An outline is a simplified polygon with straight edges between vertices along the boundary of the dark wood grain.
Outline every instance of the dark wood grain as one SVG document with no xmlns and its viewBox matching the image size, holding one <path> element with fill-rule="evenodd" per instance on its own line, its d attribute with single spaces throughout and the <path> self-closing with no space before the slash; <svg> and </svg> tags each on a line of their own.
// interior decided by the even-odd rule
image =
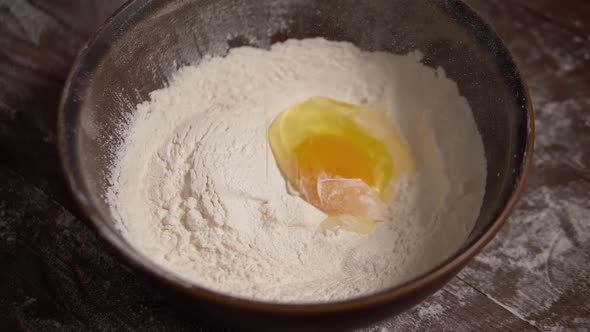
<svg viewBox="0 0 590 332">
<path fill-rule="evenodd" d="M 563 0 L 559 1 L 551 0 L 537 0 L 533 1 L 527 0 L 511 0 L 515 3 L 527 9 L 529 13 L 542 17 L 544 21 L 549 21 L 559 26 L 567 28 L 575 33 L 588 35 L 590 32 L 590 2 L 577 0 Z"/>
<path fill-rule="evenodd" d="M 56 110 L 63 83 L 77 50 L 100 23 L 124 1 L 118 0 L 0 0 L 0 295 L 0 325 L 3 331 L 123 330 L 140 331 L 207 331 L 196 319 L 179 314 L 165 303 L 156 289 L 111 256 L 94 234 L 76 215 L 76 210 L 64 186 L 55 145 Z M 537 116 L 537 151 L 528 189 L 518 208 L 495 240 L 445 288 L 410 311 L 365 331 L 492 331 L 563 330 L 590 331 L 590 214 L 590 31 L 590 2 L 583 0 L 497 0 L 468 0 L 497 30 L 517 59 L 530 85 Z"/>
</svg>

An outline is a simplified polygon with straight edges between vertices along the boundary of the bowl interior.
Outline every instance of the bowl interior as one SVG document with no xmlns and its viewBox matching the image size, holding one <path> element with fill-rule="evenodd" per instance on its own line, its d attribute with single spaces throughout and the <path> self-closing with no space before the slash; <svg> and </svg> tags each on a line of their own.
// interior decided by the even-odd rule
<svg viewBox="0 0 590 332">
<path fill-rule="evenodd" d="M 464 247 L 478 239 L 496 220 L 507 204 L 522 173 L 529 127 L 525 90 L 509 55 L 496 36 L 464 5 L 457 1 L 376 0 L 370 1 L 344 0 L 188 0 L 182 1 L 136 0 L 124 7 L 100 32 L 79 58 L 64 96 L 61 129 L 65 146 L 61 146 L 68 178 L 82 207 L 103 230 L 114 238 L 120 237 L 113 227 L 113 219 L 104 198 L 108 184 L 109 167 L 114 163 L 116 148 L 123 142 L 119 130 L 137 104 L 149 99 L 149 92 L 165 86 L 171 73 L 180 66 L 198 62 L 204 55 L 223 56 L 230 48 L 246 45 L 267 48 L 273 43 L 291 38 L 323 37 L 332 40 L 350 41 L 365 50 L 377 50 L 403 54 L 417 49 L 423 52 L 426 65 L 444 68 L 448 76 L 457 82 L 461 93 L 468 99 L 484 143 L 488 174 L 485 195 L 479 218 Z"/>
</svg>

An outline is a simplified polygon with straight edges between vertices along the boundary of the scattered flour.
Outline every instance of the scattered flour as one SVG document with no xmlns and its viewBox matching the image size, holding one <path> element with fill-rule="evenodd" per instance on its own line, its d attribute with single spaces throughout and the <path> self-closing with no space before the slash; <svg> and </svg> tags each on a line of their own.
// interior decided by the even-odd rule
<svg viewBox="0 0 590 332">
<path fill-rule="evenodd" d="M 486 172 L 482 143 L 468 104 L 442 70 L 435 70 L 420 64 L 420 54 L 404 56 L 362 52 L 351 44 L 320 39 L 310 39 L 273 45 L 270 51 L 246 47 L 234 49 L 225 57 L 206 59 L 198 65 L 181 68 L 172 78 L 168 88 L 152 92 L 150 101 L 139 105 L 126 134 L 126 142 L 119 152 L 120 159 L 113 171 L 109 202 L 126 239 L 142 253 L 171 272 L 198 285 L 238 297 L 276 302 L 305 303 L 341 300 L 368 294 L 394 286 L 430 269 L 456 251 L 473 228 L 483 198 Z M 391 209 L 391 221 L 380 223 L 373 234 L 366 236 L 346 232 L 322 233 L 312 229 L 288 227 L 293 224 L 317 225 L 326 216 L 299 198 L 288 194 L 268 146 L 266 131 L 272 119 L 287 107 L 316 94 L 353 103 L 385 101 L 387 114 L 406 136 L 418 167 L 418 174 L 399 183 L 397 204 Z"/>
</svg>

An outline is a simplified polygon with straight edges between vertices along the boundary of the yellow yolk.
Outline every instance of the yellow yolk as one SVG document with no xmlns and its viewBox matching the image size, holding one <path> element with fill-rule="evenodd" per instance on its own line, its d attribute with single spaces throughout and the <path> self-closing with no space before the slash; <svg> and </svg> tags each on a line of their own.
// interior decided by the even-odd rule
<svg viewBox="0 0 590 332">
<path fill-rule="evenodd" d="M 335 214 L 347 212 L 351 197 L 363 194 L 375 183 L 373 162 L 367 152 L 360 146 L 344 137 L 331 135 L 316 135 L 307 139 L 296 148 L 295 155 L 297 161 L 296 176 L 299 182 L 296 186 L 308 202 L 329 214 Z M 330 181 L 330 179 L 359 179 L 358 184 L 352 186 L 342 181 Z"/>
<path fill-rule="evenodd" d="M 342 229 L 364 234 L 371 233 L 375 226 L 375 222 L 383 219 L 387 205 L 393 198 L 393 184 L 402 174 L 413 172 L 413 162 L 405 141 L 392 124 L 379 112 L 357 105 L 350 104 L 323 97 L 312 97 L 294 106 L 280 114 L 269 129 L 269 141 L 278 166 L 290 185 L 297 190 L 302 198 L 330 216 L 319 227 L 323 229 Z"/>
</svg>

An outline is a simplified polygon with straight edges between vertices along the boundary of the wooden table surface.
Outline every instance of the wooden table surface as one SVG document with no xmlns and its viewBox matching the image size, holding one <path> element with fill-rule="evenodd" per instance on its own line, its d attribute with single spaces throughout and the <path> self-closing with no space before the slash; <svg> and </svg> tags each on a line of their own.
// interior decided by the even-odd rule
<svg viewBox="0 0 590 332">
<path fill-rule="evenodd" d="M 117 0 L 0 0 L 0 331 L 86 331 L 206 331 L 198 322 L 179 315 L 162 301 L 162 296 L 140 277 L 109 255 L 95 235 L 77 216 L 75 207 L 65 188 L 58 161 L 55 128 L 57 104 L 67 72 L 79 48 L 89 35 L 123 1 Z M 492 243 L 443 289 L 412 310 L 365 330 L 370 331 L 536 331 L 590 331 L 590 0 L 468 0 L 470 4 L 496 28 L 518 61 L 530 86 L 536 111 L 537 141 L 534 166 L 525 195 L 510 219 Z"/>
</svg>

